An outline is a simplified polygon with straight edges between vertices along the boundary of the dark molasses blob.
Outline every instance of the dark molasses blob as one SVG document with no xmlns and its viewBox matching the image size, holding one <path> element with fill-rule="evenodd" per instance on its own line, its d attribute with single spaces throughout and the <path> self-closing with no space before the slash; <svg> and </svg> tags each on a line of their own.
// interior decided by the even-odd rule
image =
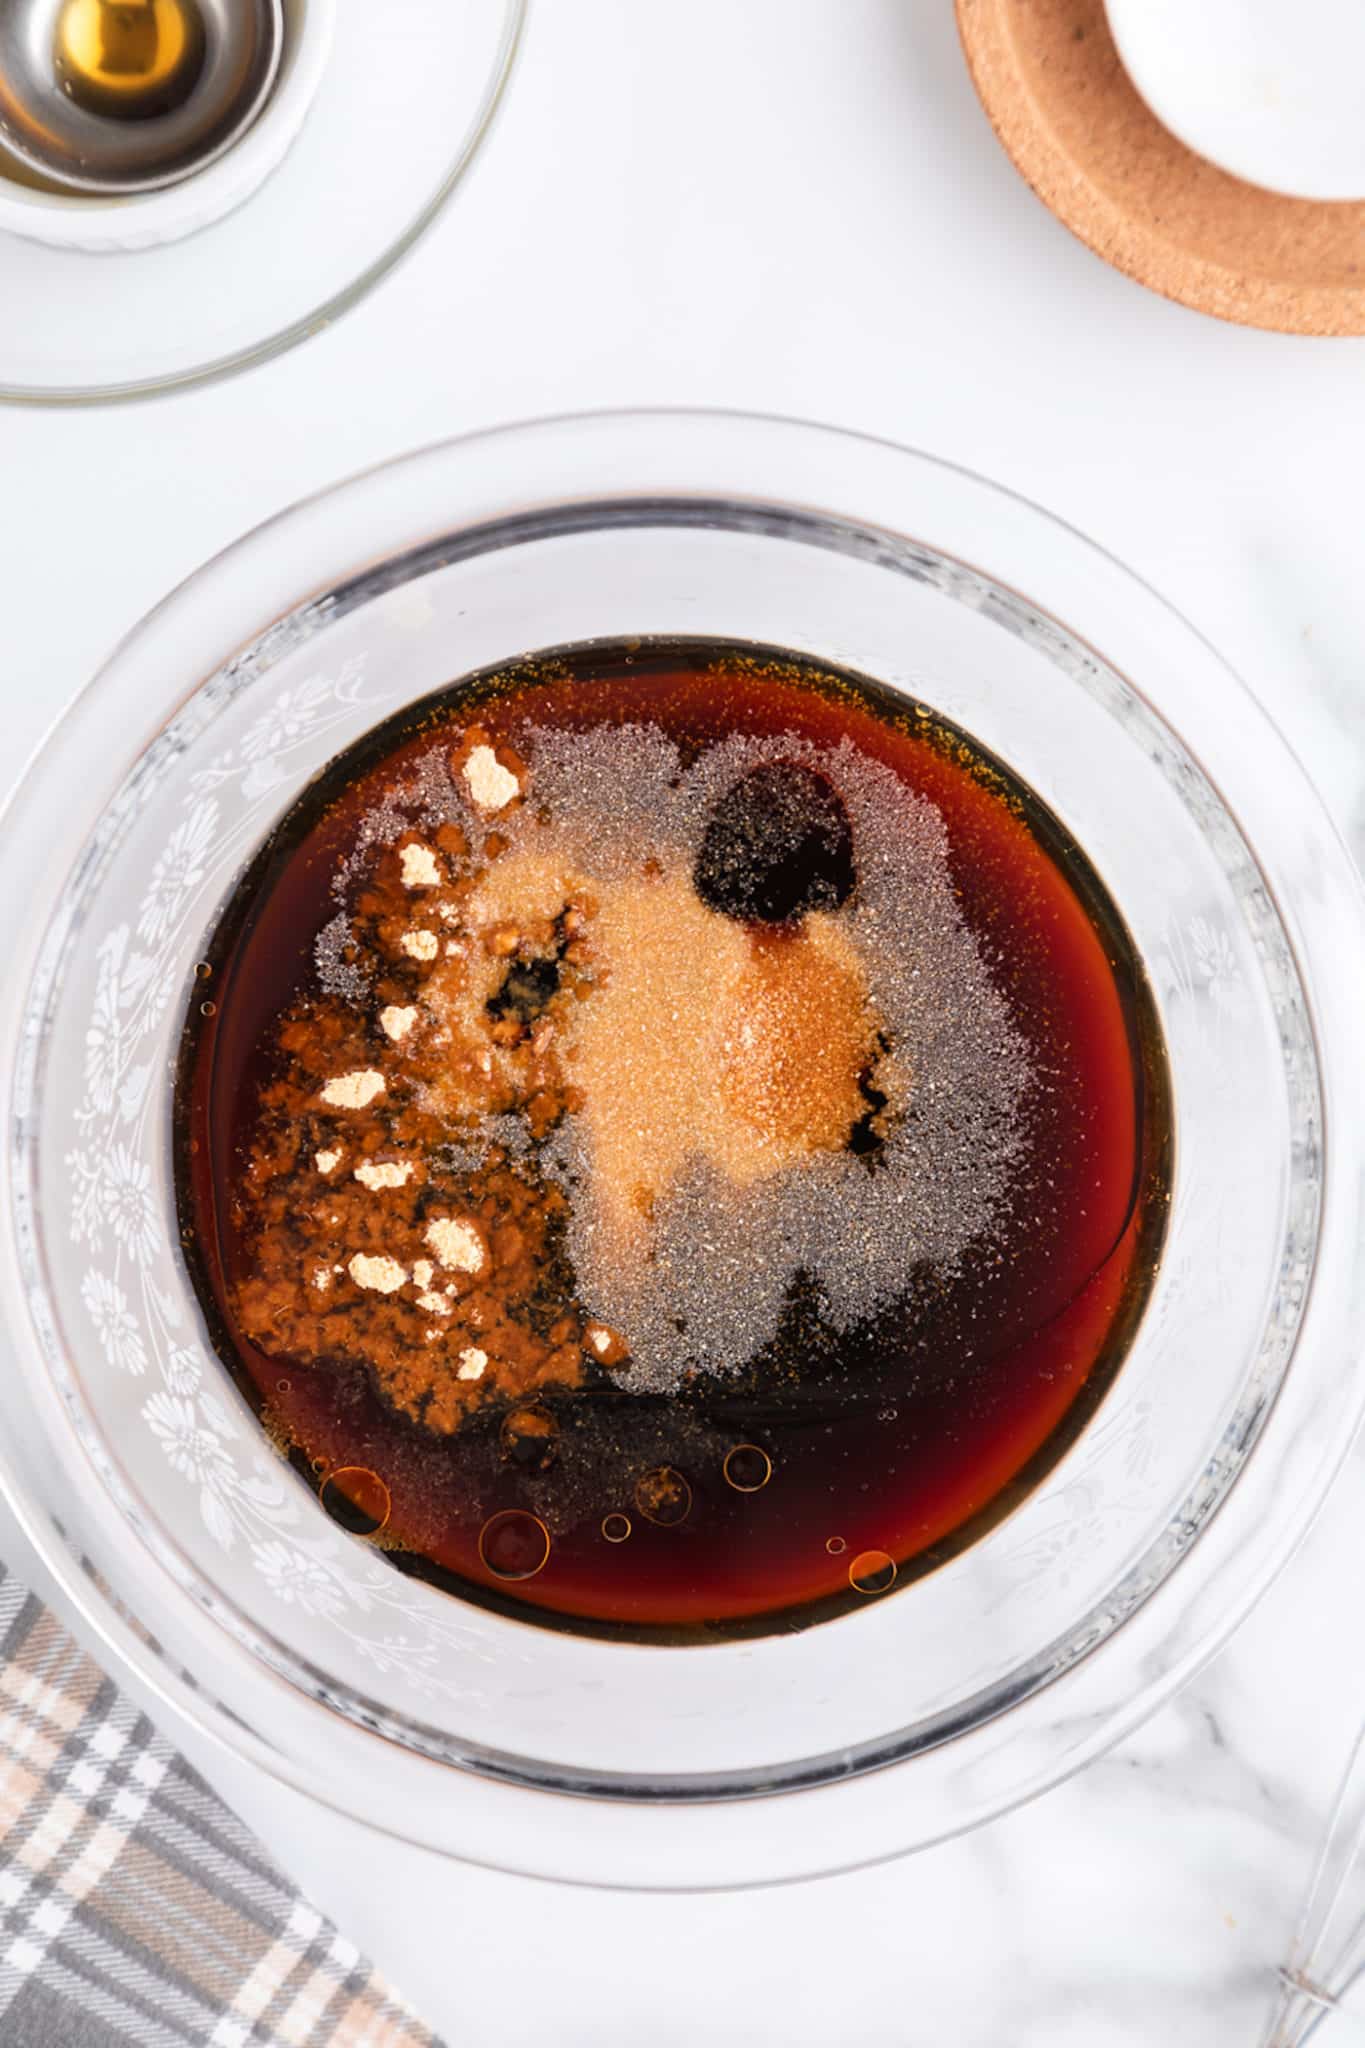
<svg viewBox="0 0 1365 2048">
<path fill-rule="evenodd" d="M 835 911 L 849 898 L 855 885 L 852 829 L 842 800 L 826 778 L 802 764 L 781 762 L 760 765 L 736 781 L 714 806 L 695 865 L 694 884 L 701 899 L 714 910 L 745 923 L 789 924 L 816 910 Z"/>
<path fill-rule="evenodd" d="M 550 1469 L 558 1455 L 559 1426 L 553 1415 L 540 1404 L 524 1404 L 511 1410 L 502 1423 L 500 1437 L 502 1452 L 510 1463 L 524 1471 L 538 1473 Z"/>
<path fill-rule="evenodd" d="M 511 1017 L 528 1025 L 537 1019 L 557 990 L 559 982 L 559 965 L 556 959 L 543 957 L 517 958 L 513 960 L 501 985 L 486 1005 L 489 1014 L 499 1019 Z"/>
</svg>

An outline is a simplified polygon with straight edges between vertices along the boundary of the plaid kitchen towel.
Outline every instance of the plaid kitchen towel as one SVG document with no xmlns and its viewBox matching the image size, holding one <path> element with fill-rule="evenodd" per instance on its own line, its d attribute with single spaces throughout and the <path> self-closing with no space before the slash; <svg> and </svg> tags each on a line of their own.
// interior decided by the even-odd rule
<svg viewBox="0 0 1365 2048">
<path fill-rule="evenodd" d="M 311 2048 L 441 2048 L 345 1938 L 291 1888 L 243 1826 L 42 1606 L 0 1567 L 0 2048 Z"/>
</svg>

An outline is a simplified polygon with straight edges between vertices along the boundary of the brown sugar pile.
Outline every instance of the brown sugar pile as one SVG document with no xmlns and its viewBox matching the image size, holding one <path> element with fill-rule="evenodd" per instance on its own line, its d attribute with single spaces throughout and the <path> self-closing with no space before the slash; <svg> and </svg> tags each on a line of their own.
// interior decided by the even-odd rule
<svg viewBox="0 0 1365 2048">
<path fill-rule="evenodd" d="M 486 890 L 507 842 L 489 831 L 477 857 L 478 817 L 445 820 L 423 835 L 407 830 L 373 854 L 347 908 L 348 958 L 322 970 L 323 992 L 289 1011 L 277 1031 L 275 1076 L 261 1092 L 256 1137 L 239 1193 L 240 1222 L 251 1240 L 252 1275 L 238 1290 L 236 1308 L 247 1336 L 304 1363 L 335 1357 L 362 1358 L 396 1408 L 442 1433 L 491 1392 L 518 1396 L 546 1382 L 573 1386 L 581 1377 L 585 1342 L 601 1357 L 613 1340 L 574 1309 L 561 1251 L 568 1205 L 561 1190 L 536 1175 L 518 1142 L 489 1142 L 490 1130 L 514 1114 L 531 1134 L 550 1128 L 572 1101 L 555 1048 L 557 1019 L 574 1001 L 587 973 L 586 920 L 566 887 L 536 890 L 510 860 L 511 890 Z M 501 761 L 473 735 L 453 762 L 455 774 L 473 756 L 480 795 L 503 811 L 520 791 L 521 764 Z M 553 962 L 556 985 L 536 1001 L 538 969 Z M 459 1141 L 482 1134 L 473 1160 Z"/>
<path fill-rule="evenodd" d="M 473 727 L 411 762 L 366 818 L 335 889 L 339 912 L 317 939 L 318 988 L 282 1018 L 237 1206 L 253 1267 L 235 1306 L 248 1336 L 302 1362 L 359 1358 L 397 1409 L 444 1433 L 478 1405 L 606 1370 L 623 1386 L 666 1392 L 694 1373 L 731 1371 L 772 1340 L 794 1280 L 813 1281 L 834 1327 L 846 1327 L 900 1291 L 916 1262 L 948 1264 L 990 1224 L 1009 1179 L 1014 1112 L 1029 1075 L 1022 1049 L 954 901 L 941 819 L 890 774 L 846 746 L 818 759 L 848 816 L 860 863 L 852 898 L 758 930 L 702 900 L 694 875 L 708 815 L 735 778 L 814 751 L 798 741 L 729 740 L 687 766 L 656 727 L 530 732 L 516 753 Z"/>
</svg>

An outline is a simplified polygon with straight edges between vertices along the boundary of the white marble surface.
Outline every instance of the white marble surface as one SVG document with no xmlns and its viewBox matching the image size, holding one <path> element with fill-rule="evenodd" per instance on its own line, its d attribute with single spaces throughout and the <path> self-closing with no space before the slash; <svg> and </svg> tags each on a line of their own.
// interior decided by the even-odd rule
<svg viewBox="0 0 1365 2048">
<path fill-rule="evenodd" d="M 405 445 L 518 414 L 630 401 L 726 404 L 787 411 L 877 431 L 961 460 L 1022 490 L 1094 535 L 1156 584 L 1222 648 L 1285 725 L 1359 851 L 1365 847 L 1365 639 L 1358 482 L 1365 469 L 1365 342 L 1315 342 L 1225 328 L 1145 294 L 1076 245 L 1017 181 L 971 95 L 944 0 L 696 0 L 685 9 L 631 0 L 541 0 L 502 124 L 456 205 L 406 267 L 364 308 L 284 361 L 215 390 L 105 414 L 0 414 L 0 712 L 7 774 L 120 633 L 205 556 L 284 503 Z M 220 1758 L 209 1768 L 279 1857 L 380 1961 L 454 2045 L 785 2042 L 985 2048 L 1252 2048 L 1335 1778 L 1365 1701 L 1365 1639 L 1359 1626 L 1365 1496 L 1358 1450 L 1311 1539 L 1228 1651 L 1131 1743 L 1073 1783 L 979 1834 L 897 1866 L 778 1892 L 684 1900 L 576 1894 L 438 1864 L 320 1815 Z M 1317 2036 L 1325 2048 L 1365 2041 L 1365 2018 L 1343 2014 Z"/>
</svg>

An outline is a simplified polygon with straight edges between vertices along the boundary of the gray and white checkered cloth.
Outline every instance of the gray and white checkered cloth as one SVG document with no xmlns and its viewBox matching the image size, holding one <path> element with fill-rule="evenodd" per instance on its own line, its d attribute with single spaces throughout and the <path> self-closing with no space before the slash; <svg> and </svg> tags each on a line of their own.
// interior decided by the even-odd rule
<svg viewBox="0 0 1365 2048">
<path fill-rule="evenodd" d="M 0 2048 L 311 2048 L 441 2048 L 347 1940 L 292 1889 L 242 1825 L 36 1599 L 0 1567 Z"/>
</svg>

